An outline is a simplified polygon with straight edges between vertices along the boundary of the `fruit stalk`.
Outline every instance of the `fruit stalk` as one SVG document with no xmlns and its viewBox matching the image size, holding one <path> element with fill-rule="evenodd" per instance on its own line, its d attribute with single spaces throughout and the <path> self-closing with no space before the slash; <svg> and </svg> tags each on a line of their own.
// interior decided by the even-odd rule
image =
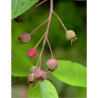
<svg viewBox="0 0 98 98">
<path fill-rule="evenodd" d="M 35 50 L 36 48 L 44 37 L 46 33 L 44 33 L 44 34 L 40 40 L 39 41 L 34 48 Z"/>
<path fill-rule="evenodd" d="M 47 37 L 47 40 L 50 50 L 52 56 L 52 60 L 54 58 L 53 55 L 52 49 L 48 39 Z"/>
<path fill-rule="evenodd" d="M 54 14 L 58 19 L 61 23 L 67 33 L 67 30 L 63 23 L 56 13 L 53 11 Z"/>
<path fill-rule="evenodd" d="M 42 23 L 32 32 L 29 34 L 31 35 L 41 26 L 46 22 L 48 21 L 48 19 L 46 20 Z"/>
</svg>

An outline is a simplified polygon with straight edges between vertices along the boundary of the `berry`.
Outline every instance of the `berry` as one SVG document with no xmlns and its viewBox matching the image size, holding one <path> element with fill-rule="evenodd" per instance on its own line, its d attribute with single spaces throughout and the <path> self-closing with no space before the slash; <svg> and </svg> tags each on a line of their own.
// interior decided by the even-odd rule
<svg viewBox="0 0 98 98">
<path fill-rule="evenodd" d="M 30 69 L 31 74 L 32 73 L 35 72 L 41 68 L 34 66 Z"/>
<path fill-rule="evenodd" d="M 30 86 L 34 86 L 36 83 L 34 73 L 30 73 L 32 74 L 29 74 L 28 78 L 28 82 L 32 85 Z"/>
<path fill-rule="evenodd" d="M 48 70 L 51 72 L 52 72 L 57 68 L 58 64 L 57 60 L 53 59 L 51 59 L 47 61 L 46 65 L 48 66 Z"/>
<path fill-rule="evenodd" d="M 46 72 L 45 72 L 42 70 L 37 70 L 35 74 L 35 76 L 37 80 L 38 81 L 42 82 L 45 78 L 46 80 Z"/>
<path fill-rule="evenodd" d="M 71 45 L 72 43 L 72 42 L 76 40 L 77 39 L 74 31 L 70 30 L 68 30 L 66 34 L 66 38 L 69 40 L 71 40 Z"/>
<path fill-rule="evenodd" d="M 30 80 L 34 80 L 34 73 L 30 73 L 32 74 L 29 74 L 28 79 Z"/>
<path fill-rule="evenodd" d="M 71 38 L 69 37 L 75 37 L 75 32 L 71 30 L 68 30 L 66 34 L 66 38 L 69 39 Z"/>
<path fill-rule="evenodd" d="M 27 53 L 28 57 L 33 58 L 36 56 L 36 50 L 34 49 L 30 49 Z"/>
<path fill-rule="evenodd" d="M 25 33 L 21 34 L 18 38 L 18 42 L 21 44 L 25 44 L 29 42 L 31 38 L 29 34 L 28 33 Z"/>
</svg>

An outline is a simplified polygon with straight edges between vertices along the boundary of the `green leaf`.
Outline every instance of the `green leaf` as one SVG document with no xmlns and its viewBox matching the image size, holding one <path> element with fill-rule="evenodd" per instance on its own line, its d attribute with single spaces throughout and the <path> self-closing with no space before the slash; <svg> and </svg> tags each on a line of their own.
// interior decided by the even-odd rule
<svg viewBox="0 0 98 98">
<path fill-rule="evenodd" d="M 83 65 L 76 63 L 70 61 L 58 60 L 58 65 L 57 70 L 55 70 L 52 74 L 57 78 L 63 82 L 68 84 L 71 85 L 75 86 L 86 87 L 86 67 L 83 66 Z"/>
<path fill-rule="evenodd" d="M 32 5 L 33 5 L 39 1 L 40 0 L 11 0 L 11 11 L 12 11 L 11 15 L 11 19 L 13 19 L 20 15 L 32 7 Z"/>
<path fill-rule="evenodd" d="M 30 84 L 29 88 L 28 93 L 28 98 L 58 98 L 58 95 L 55 88 L 51 83 L 50 81 L 46 80 L 44 80 L 44 81 L 40 83 L 41 82 L 38 82 L 35 84 L 36 85 L 32 87 Z"/>
<path fill-rule="evenodd" d="M 12 69 L 11 67 L 12 71 L 11 74 L 14 76 L 28 76 L 30 74 L 30 70 L 33 65 L 31 65 L 33 64 L 28 61 L 24 59 L 12 59 L 12 67 L 11 65 Z"/>
</svg>

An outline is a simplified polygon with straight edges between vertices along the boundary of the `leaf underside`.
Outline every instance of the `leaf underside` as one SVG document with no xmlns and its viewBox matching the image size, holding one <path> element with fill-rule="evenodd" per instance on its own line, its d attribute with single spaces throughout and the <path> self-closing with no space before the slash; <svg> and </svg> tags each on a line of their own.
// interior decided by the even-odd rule
<svg viewBox="0 0 98 98">
<path fill-rule="evenodd" d="M 40 0 L 11 0 L 11 19 L 13 19 L 20 15 L 29 9 Z"/>
</svg>

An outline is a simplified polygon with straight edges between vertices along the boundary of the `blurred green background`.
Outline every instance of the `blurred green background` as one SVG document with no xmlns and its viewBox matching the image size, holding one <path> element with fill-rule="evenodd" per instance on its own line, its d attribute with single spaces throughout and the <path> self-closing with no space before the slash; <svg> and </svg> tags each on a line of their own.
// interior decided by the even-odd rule
<svg viewBox="0 0 98 98">
<path fill-rule="evenodd" d="M 64 23 L 67 30 L 74 30 L 78 38 L 78 40 L 77 40 L 71 45 L 70 41 L 66 40 L 65 35 L 66 32 L 57 18 L 53 13 L 52 17 L 49 32 L 48 37 L 53 51 L 54 57 L 55 59 L 60 60 L 68 60 L 82 64 L 85 66 L 86 66 L 86 1 L 78 1 L 72 0 L 74 1 L 62 0 L 54 0 L 54 10 L 63 22 Z M 12 24 L 11 33 L 11 40 L 12 50 L 11 50 L 13 54 L 16 59 L 20 58 L 21 59 L 25 59 L 30 61 L 29 59 L 27 56 L 27 52 L 30 48 L 34 48 L 34 47 L 40 39 L 45 32 L 47 27 L 47 23 L 46 23 L 39 28 L 31 37 L 32 38 L 30 42 L 27 44 L 22 44 L 20 45 L 16 42 L 18 42 L 18 36 L 23 33 L 30 33 L 38 26 L 44 21 L 48 18 L 49 14 L 50 7 L 50 3 L 49 0 L 48 1 L 38 7 L 30 12 L 31 13 L 26 14 L 26 18 L 24 22 L 19 24 L 15 23 L 14 20 L 11 20 Z M 59 97 L 68 98 L 86 98 L 86 88 L 84 87 L 78 87 L 69 85 L 60 81 L 50 74 L 47 74 L 47 77 L 51 80 L 57 91 L 59 95 Z M 29 84 L 27 82 L 27 77 L 20 77 L 19 82 L 19 83 L 13 86 L 12 87 L 12 98 L 27 98 Z M 48 59 L 51 59 L 51 55 L 48 44 L 46 43 L 42 57 L 42 69 L 46 71 L 47 70 L 46 63 Z M 31 62 L 34 64 L 32 65 L 36 65 L 40 52 L 42 47 L 43 41 L 42 41 L 37 48 L 37 54 L 35 58 L 31 60 Z M 12 76 L 12 82 L 14 82 L 16 78 L 17 77 Z M 43 0 L 39 0 L 40 3 Z"/>
</svg>

